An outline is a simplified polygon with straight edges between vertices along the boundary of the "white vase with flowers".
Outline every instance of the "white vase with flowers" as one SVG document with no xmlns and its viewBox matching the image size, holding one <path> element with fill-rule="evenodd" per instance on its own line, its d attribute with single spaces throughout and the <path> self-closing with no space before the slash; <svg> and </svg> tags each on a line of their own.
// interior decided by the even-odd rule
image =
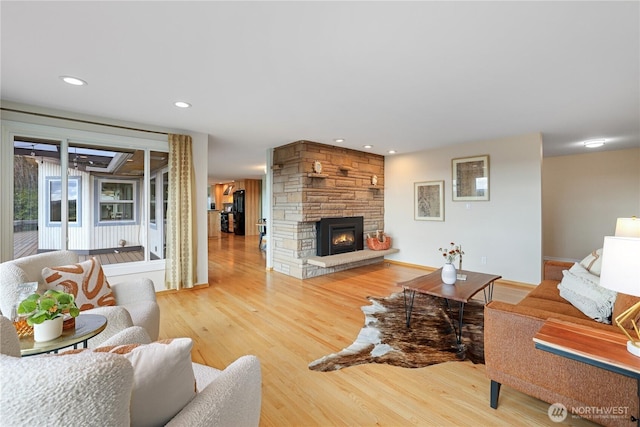
<svg viewBox="0 0 640 427">
<path fill-rule="evenodd" d="M 443 283 L 451 285 L 455 284 L 457 277 L 457 272 L 454 263 L 458 257 L 460 257 L 465 253 L 461 250 L 461 246 L 457 245 L 453 242 L 449 243 L 449 248 L 439 248 L 439 250 L 442 254 L 445 260 L 445 263 L 442 269 L 441 276 Z"/>
</svg>

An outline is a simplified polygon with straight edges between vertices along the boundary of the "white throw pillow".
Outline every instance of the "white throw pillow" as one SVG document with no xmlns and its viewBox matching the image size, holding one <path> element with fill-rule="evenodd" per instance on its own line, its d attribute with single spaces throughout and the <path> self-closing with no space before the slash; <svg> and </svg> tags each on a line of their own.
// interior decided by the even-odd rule
<svg viewBox="0 0 640 427">
<path fill-rule="evenodd" d="M 602 256 L 602 248 L 595 250 L 584 258 L 580 263 L 581 266 L 585 268 L 589 272 L 599 277 L 601 272 Z"/>
<path fill-rule="evenodd" d="M 196 396 L 195 380 L 191 357 L 192 342 L 191 338 L 177 338 L 157 341 L 149 344 L 132 344 L 116 346 L 102 347 L 86 350 L 73 350 L 62 354 L 68 354 L 85 351 L 120 354 L 127 358 L 134 368 L 134 375 L 130 409 L 131 417 L 131 426 L 152 426 L 165 425 Z"/>
<path fill-rule="evenodd" d="M 611 317 L 617 293 L 599 285 L 599 277 L 586 270 L 580 263 L 576 263 L 570 270 L 563 270 L 563 278 L 558 287 L 561 297 L 565 299 L 587 316 L 599 322 L 609 324 L 611 323 Z"/>
</svg>

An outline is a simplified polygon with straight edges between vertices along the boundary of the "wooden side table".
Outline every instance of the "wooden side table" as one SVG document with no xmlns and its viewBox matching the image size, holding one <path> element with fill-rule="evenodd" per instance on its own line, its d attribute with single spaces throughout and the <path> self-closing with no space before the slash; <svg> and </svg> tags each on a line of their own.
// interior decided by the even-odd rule
<svg viewBox="0 0 640 427">
<path fill-rule="evenodd" d="M 63 348 L 73 346 L 75 349 L 80 342 L 86 349 L 87 341 L 97 335 L 105 329 L 107 324 L 107 319 L 105 316 L 93 314 L 80 314 L 76 319 L 75 328 L 63 331 L 62 335 L 56 339 L 44 342 L 35 342 L 33 336 L 20 338 L 21 356 L 28 356 L 52 352 L 56 352 Z"/>
<path fill-rule="evenodd" d="M 636 379 L 638 383 L 637 393 L 639 398 L 639 417 L 631 416 L 631 420 L 640 427 L 640 359 L 628 352 L 626 347 L 627 339 L 624 335 L 555 319 L 548 319 L 533 339 L 536 348 L 564 357 L 594 366 Z"/>
</svg>

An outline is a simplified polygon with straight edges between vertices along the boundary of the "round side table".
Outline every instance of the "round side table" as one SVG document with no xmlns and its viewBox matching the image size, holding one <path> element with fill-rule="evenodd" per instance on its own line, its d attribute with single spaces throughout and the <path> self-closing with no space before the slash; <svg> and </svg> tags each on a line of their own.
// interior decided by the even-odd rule
<svg viewBox="0 0 640 427">
<path fill-rule="evenodd" d="M 107 319 L 105 316 L 93 314 L 80 314 L 75 320 L 75 328 L 64 330 L 61 336 L 53 340 L 44 342 L 35 342 L 33 336 L 25 337 L 20 339 L 21 354 L 23 357 L 45 353 L 56 352 L 63 348 L 72 346 L 78 349 L 78 344 L 82 343 L 85 349 L 87 346 L 87 341 L 97 335 L 105 329 L 107 324 Z"/>
</svg>

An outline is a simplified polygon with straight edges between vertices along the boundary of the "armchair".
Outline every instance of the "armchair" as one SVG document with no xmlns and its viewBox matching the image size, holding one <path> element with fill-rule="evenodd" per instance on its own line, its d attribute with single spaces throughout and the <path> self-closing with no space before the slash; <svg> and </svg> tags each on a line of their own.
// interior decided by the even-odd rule
<svg viewBox="0 0 640 427">
<path fill-rule="evenodd" d="M 108 322 L 105 331 L 89 341 L 89 347 L 96 347 L 103 341 L 128 327 L 136 325 L 144 328 L 152 340 L 157 340 L 159 333 L 160 310 L 156 300 L 154 285 L 149 279 L 139 279 L 127 282 L 110 285 L 116 299 L 116 306 L 100 307 L 86 310 L 86 313 L 101 314 L 108 318 Z M 5 262 L 0 264 L 0 313 L 9 316 L 11 312 L 11 306 L 19 295 L 16 285 L 27 282 L 38 282 L 38 292 L 45 291 L 45 284 L 41 273 L 44 267 L 60 266 L 78 263 L 78 255 L 71 251 L 62 250 L 33 255 Z"/>
<path fill-rule="evenodd" d="M 74 426 L 130 425 L 132 391 L 135 374 L 131 362 L 119 354 L 87 351 L 63 356 L 47 356 L 19 357 L 19 340 L 11 322 L 0 315 L 0 420 L 13 426 L 24 426 L 40 424 Z M 258 426 L 261 409 L 261 372 L 259 360 L 254 356 L 245 355 L 239 358 L 223 370 L 193 363 L 197 394 L 166 424 L 173 427 L 212 426 Z M 150 341 L 144 329 L 135 326 L 123 330 L 104 343 L 110 345 L 121 345 L 135 343 L 146 343 Z"/>
</svg>

